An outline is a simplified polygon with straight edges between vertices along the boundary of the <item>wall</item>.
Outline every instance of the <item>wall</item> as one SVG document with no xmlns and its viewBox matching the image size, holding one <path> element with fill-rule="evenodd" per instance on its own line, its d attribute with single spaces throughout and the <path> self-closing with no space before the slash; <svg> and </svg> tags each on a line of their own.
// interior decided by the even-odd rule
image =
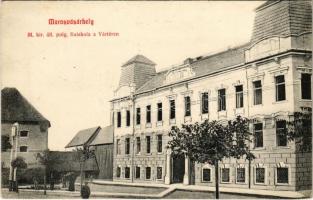
<svg viewBox="0 0 313 200">
<path fill-rule="evenodd" d="M 29 137 L 20 137 L 18 143 L 18 154 L 16 155 L 24 157 L 26 162 L 28 165 L 28 167 L 35 167 L 39 165 L 38 160 L 36 160 L 36 155 L 41 152 L 48 148 L 48 130 L 42 132 L 39 125 L 33 124 L 19 124 L 19 129 L 20 131 L 25 130 L 29 131 L 28 136 Z M 9 167 L 10 157 L 10 150 L 7 150 L 7 152 L 2 152 L 1 155 L 1 161 L 5 163 L 4 164 L 5 167 Z M 12 124 L 4 123 L 1 128 L 2 133 L 0 134 L 5 135 L 9 135 L 11 134 L 11 130 Z M 28 152 L 19 152 L 19 147 L 22 146 L 28 146 Z M 15 139 L 14 141 L 14 146 L 15 144 Z"/>
</svg>

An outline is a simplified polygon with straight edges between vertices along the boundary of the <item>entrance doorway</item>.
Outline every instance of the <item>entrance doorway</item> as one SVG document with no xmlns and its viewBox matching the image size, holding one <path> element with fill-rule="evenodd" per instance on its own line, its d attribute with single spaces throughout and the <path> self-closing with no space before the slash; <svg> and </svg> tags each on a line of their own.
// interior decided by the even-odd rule
<svg viewBox="0 0 313 200">
<path fill-rule="evenodd" d="M 185 170 L 185 160 L 184 155 L 179 155 L 181 156 L 175 155 L 173 155 L 173 159 L 172 172 L 172 182 L 175 183 L 182 183 L 183 181 Z"/>
</svg>

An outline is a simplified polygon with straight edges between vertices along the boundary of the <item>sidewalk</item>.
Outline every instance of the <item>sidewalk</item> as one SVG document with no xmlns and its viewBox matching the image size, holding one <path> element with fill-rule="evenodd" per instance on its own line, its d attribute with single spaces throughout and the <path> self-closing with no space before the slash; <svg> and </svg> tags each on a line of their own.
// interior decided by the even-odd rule
<svg viewBox="0 0 313 200">
<path fill-rule="evenodd" d="M 118 182 L 99 180 L 93 180 L 92 183 L 102 185 L 118 185 L 131 186 L 148 187 L 152 187 L 169 188 L 164 191 L 158 194 L 146 195 L 140 194 L 136 194 L 124 193 L 123 195 L 131 197 L 137 197 L 142 198 L 140 197 L 153 198 L 160 198 L 164 197 L 172 192 L 176 190 L 198 191 L 209 192 L 215 192 L 215 187 L 202 186 L 194 185 L 172 184 L 171 185 L 148 183 L 136 183 Z M 230 188 L 220 187 L 220 192 L 223 193 L 241 194 L 248 195 L 268 197 L 292 198 L 310 198 L 310 191 L 303 191 L 299 192 L 293 191 L 278 191 L 260 190 L 254 189 L 234 188 Z M 109 196 L 121 195 L 122 194 L 110 193 Z M 103 192 L 98 192 L 94 195 L 99 195 Z"/>
</svg>

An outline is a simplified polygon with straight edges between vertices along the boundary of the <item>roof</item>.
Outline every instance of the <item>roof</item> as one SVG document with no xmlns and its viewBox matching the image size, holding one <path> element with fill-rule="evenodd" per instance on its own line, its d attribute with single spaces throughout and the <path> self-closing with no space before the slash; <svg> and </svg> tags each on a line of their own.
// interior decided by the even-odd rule
<svg viewBox="0 0 313 200">
<path fill-rule="evenodd" d="M 97 135 L 90 144 L 91 145 L 95 145 L 108 144 L 112 144 L 113 142 L 113 126 L 106 126 L 108 127 L 103 127 L 99 132 Z"/>
<path fill-rule="evenodd" d="M 124 64 L 121 66 L 125 66 L 129 65 L 133 63 L 142 63 L 150 65 L 156 65 L 156 63 L 155 63 L 146 57 L 142 55 L 139 54 L 133 57 Z"/>
<path fill-rule="evenodd" d="M 99 131 L 101 129 L 98 125 L 97 127 L 90 128 L 79 131 L 69 143 L 70 144 L 67 144 L 65 148 L 80 146 L 90 143 Z"/>
<path fill-rule="evenodd" d="M 200 77 L 212 73 L 217 72 L 225 68 L 241 64 L 245 62 L 244 55 L 244 50 L 248 47 L 250 43 L 248 43 L 243 45 L 220 52 L 215 54 L 203 57 L 200 57 L 200 59 L 193 59 L 190 65 L 195 74 L 194 78 Z M 137 94 L 149 91 L 154 90 L 167 85 L 166 81 L 166 75 L 172 68 L 167 70 L 159 72 L 152 78 L 136 91 Z"/>
<path fill-rule="evenodd" d="M 44 124 L 48 127 L 50 127 L 50 123 L 32 104 L 28 102 L 26 98 L 15 88 L 7 88 L 7 87 L 1 90 L 1 118 L 2 122 L 11 122 L 28 123 L 32 123 L 36 122 L 37 123 Z"/>
<path fill-rule="evenodd" d="M 50 151 L 50 156 L 56 161 L 52 164 L 51 168 L 56 171 L 61 172 L 79 172 L 80 170 L 80 165 L 79 156 L 80 158 L 79 152 L 75 151 Z M 99 170 L 96 158 L 91 158 L 85 161 L 84 171 L 97 171 Z"/>
<path fill-rule="evenodd" d="M 252 42 L 256 42 L 261 39 L 266 37 L 275 36 L 285 36 L 293 34 L 298 34 L 306 32 L 312 31 L 312 6 L 310 1 L 294 0 L 290 1 L 284 0 L 282 1 L 268 1 L 263 4 L 256 9 L 256 13 L 255 17 L 254 22 L 253 32 L 251 40 Z"/>
</svg>

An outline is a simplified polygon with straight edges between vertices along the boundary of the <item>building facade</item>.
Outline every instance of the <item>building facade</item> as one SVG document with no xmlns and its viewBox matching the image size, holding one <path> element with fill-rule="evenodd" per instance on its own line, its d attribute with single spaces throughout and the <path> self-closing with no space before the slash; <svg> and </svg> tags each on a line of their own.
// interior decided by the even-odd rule
<svg viewBox="0 0 313 200">
<path fill-rule="evenodd" d="M 23 157 L 27 163 L 28 167 L 35 167 L 40 164 L 36 158 L 37 153 L 40 153 L 47 149 L 48 149 L 48 129 L 50 126 L 50 122 L 31 105 L 20 93 L 16 88 L 4 88 L 1 92 L 1 135 L 4 136 L 10 137 L 12 130 L 13 124 L 18 123 L 18 130 L 19 134 L 18 138 L 17 155 Z M 11 148 L 1 152 L 1 157 L 2 167 L 9 168 L 10 164 L 10 160 Z M 16 149 L 16 141 L 14 140 L 13 148 Z"/>
<path fill-rule="evenodd" d="M 255 21 L 251 40 L 244 45 L 211 55 L 186 59 L 182 64 L 159 72 L 155 70 L 155 63 L 142 55 L 137 55 L 123 65 L 119 85 L 111 102 L 111 114 L 114 131 L 114 151 L 113 180 L 127 182 L 180 183 L 214 186 L 214 166 L 207 164 L 191 163 L 188 158 L 177 158 L 172 156 L 170 151 L 166 149 L 166 144 L 170 139 L 168 133 L 172 125 L 180 126 L 185 123 L 201 122 L 206 119 L 211 120 L 228 120 L 240 115 L 254 120 L 250 127 L 255 136 L 250 148 L 257 158 L 249 165 L 245 159 L 226 159 L 220 166 L 220 183 L 221 187 L 253 188 L 275 190 L 299 190 L 311 188 L 311 153 L 297 153 L 295 143 L 289 141 L 279 133 L 286 125 L 286 121 L 293 112 L 300 111 L 311 111 L 312 105 L 311 95 L 312 53 L 311 45 L 312 41 L 312 17 L 311 2 L 303 1 L 268 1 L 256 9 Z"/>
</svg>

